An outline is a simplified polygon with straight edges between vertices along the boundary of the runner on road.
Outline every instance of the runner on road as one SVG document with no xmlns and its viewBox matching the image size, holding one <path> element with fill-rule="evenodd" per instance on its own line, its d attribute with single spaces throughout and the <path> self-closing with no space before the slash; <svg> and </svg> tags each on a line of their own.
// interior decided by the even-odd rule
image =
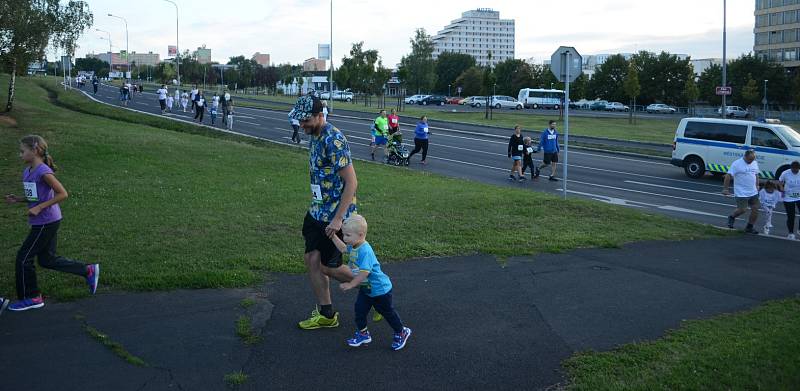
<svg viewBox="0 0 800 391">
<path fill-rule="evenodd" d="M 517 179 L 520 183 L 526 179 L 522 174 L 521 168 L 524 149 L 524 140 L 521 134 L 521 127 L 518 125 L 514 127 L 514 134 L 510 137 L 508 145 L 508 157 L 512 159 L 512 167 L 509 176 L 509 180 L 515 180 L 514 174 L 517 173 Z"/>
<path fill-rule="evenodd" d="M 341 253 L 328 236 L 332 234 L 339 235 L 344 220 L 356 213 L 356 191 L 358 184 L 347 140 L 343 134 L 331 124 L 326 122 L 322 113 L 322 103 L 318 98 L 307 95 L 299 98 L 292 112 L 292 117 L 298 120 L 305 133 L 310 136 L 309 147 L 309 166 L 311 204 L 305 216 L 302 230 L 305 241 L 305 251 L 304 260 L 307 268 L 312 289 L 318 305 L 311 313 L 311 317 L 298 323 L 299 328 L 308 330 L 322 328 L 339 327 L 338 312 L 334 312 L 331 299 L 329 279 L 333 278 L 341 282 L 351 281 L 353 277 L 351 272 L 343 262 Z"/>
<path fill-rule="evenodd" d="M 555 176 L 559 159 L 558 155 L 560 151 L 558 133 L 556 129 L 556 121 L 551 120 L 549 123 L 549 127 L 541 133 L 539 145 L 544 152 L 543 163 L 539 166 L 535 177 L 537 177 L 542 168 L 550 166 L 551 168 L 549 179 L 551 181 L 555 181 L 559 180 Z"/>
<path fill-rule="evenodd" d="M 783 201 L 787 216 L 786 224 L 788 230 L 788 234 L 787 238 L 792 240 L 796 239 L 795 232 L 795 227 L 796 213 L 800 211 L 800 161 L 793 161 L 789 170 L 784 171 L 779 177 L 780 187 L 784 194 Z"/>
<path fill-rule="evenodd" d="M 389 123 L 385 110 L 381 110 L 378 117 L 374 121 L 372 130 L 374 139 L 371 150 L 371 156 L 372 160 L 375 160 L 375 152 L 377 148 L 381 148 L 385 156 L 386 153 L 385 148 L 388 142 Z"/>
<path fill-rule="evenodd" d="M 730 182 L 732 178 L 734 182 L 734 194 L 736 201 L 736 209 L 728 218 L 727 227 L 734 229 L 735 219 L 746 212 L 747 208 L 750 208 L 750 216 L 745 231 L 746 233 L 759 234 L 753 227 L 758 217 L 758 211 L 760 207 L 758 183 L 759 166 L 756 160 L 756 156 L 754 150 L 747 150 L 743 157 L 734 161 L 724 179 L 723 195 L 730 195 Z"/>
<path fill-rule="evenodd" d="M 92 79 L 93 92 L 96 96 L 98 89 L 99 85 L 99 81 L 97 77 L 95 75 Z"/>
<path fill-rule="evenodd" d="M 162 85 L 160 89 L 157 90 L 157 93 L 162 115 L 165 113 L 167 106 L 167 95 L 169 94 L 166 85 Z"/>
<path fill-rule="evenodd" d="M 202 90 L 200 90 L 195 97 L 194 106 L 195 104 L 195 114 L 194 119 L 199 121 L 197 122 L 202 124 L 205 110 L 205 104 L 206 104 Z"/>
<path fill-rule="evenodd" d="M 421 164 L 426 164 L 426 159 L 428 150 L 429 142 L 429 129 L 426 116 L 422 116 L 416 126 L 415 131 L 414 143 L 415 147 L 413 151 L 410 152 L 409 156 L 409 160 L 415 154 L 422 150 L 422 157 Z"/>
<path fill-rule="evenodd" d="M 198 89 L 196 84 L 195 84 L 190 92 L 190 95 L 191 109 L 193 113 L 195 112 L 196 102 L 199 90 Z"/>
</svg>

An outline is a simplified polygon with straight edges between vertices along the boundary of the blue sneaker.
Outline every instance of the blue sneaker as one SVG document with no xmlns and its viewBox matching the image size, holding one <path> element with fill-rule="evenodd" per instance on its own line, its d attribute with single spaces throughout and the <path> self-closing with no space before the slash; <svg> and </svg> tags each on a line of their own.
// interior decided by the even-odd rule
<svg viewBox="0 0 800 391">
<path fill-rule="evenodd" d="M 0 316 L 8 306 L 10 304 L 10 300 L 5 298 L 0 297 Z"/>
<path fill-rule="evenodd" d="M 363 344 L 367 344 L 372 342 L 371 336 L 369 331 L 360 332 L 362 331 L 356 331 L 354 337 L 354 338 L 347 340 L 348 345 L 353 347 L 357 347 Z"/>
<path fill-rule="evenodd" d="M 410 328 L 404 326 L 403 332 L 398 334 L 394 334 L 392 346 L 392 349 L 396 351 L 403 349 L 406 343 L 412 332 Z"/>
<path fill-rule="evenodd" d="M 87 266 L 87 274 L 86 279 L 89 289 L 90 294 L 94 295 L 97 289 L 99 281 L 100 268 L 99 264 L 92 264 Z"/>
<path fill-rule="evenodd" d="M 41 296 L 38 296 L 34 298 L 28 298 L 11 303 L 7 308 L 11 311 L 27 311 L 25 310 L 40 308 L 44 306 L 44 302 Z"/>
</svg>

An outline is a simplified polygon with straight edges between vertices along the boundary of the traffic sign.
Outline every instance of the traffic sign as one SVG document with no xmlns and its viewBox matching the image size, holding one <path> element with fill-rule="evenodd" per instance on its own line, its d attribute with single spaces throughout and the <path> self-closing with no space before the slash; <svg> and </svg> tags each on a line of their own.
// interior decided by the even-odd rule
<svg viewBox="0 0 800 391">
<path fill-rule="evenodd" d="M 550 68 L 552 72 L 560 82 L 573 82 L 582 72 L 582 58 L 581 56 L 574 47 L 561 46 L 555 51 L 551 57 L 551 61 Z"/>
<path fill-rule="evenodd" d="M 721 96 L 723 95 L 728 96 L 732 95 L 732 87 L 725 87 L 717 86 L 716 89 L 716 95 Z"/>
</svg>

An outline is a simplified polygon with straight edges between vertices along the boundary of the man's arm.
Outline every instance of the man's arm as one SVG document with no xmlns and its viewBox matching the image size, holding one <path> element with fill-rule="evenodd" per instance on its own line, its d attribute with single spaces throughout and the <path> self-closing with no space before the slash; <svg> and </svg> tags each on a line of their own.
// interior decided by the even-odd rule
<svg viewBox="0 0 800 391">
<path fill-rule="evenodd" d="M 338 171 L 338 175 L 341 177 L 345 184 L 344 188 L 336 214 L 326 229 L 326 233 L 330 229 L 334 232 L 338 232 L 341 228 L 344 217 L 353 201 L 358 184 L 356 174 L 352 163 L 347 166 L 342 168 Z"/>
<path fill-rule="evenodd" d="M 731 175 L 730 173 L 726 173 L 724 178 L 723 189 L 723 194 L 728 195 L 730 194 L 729 187 L 730 189 Z"/>
</svg>

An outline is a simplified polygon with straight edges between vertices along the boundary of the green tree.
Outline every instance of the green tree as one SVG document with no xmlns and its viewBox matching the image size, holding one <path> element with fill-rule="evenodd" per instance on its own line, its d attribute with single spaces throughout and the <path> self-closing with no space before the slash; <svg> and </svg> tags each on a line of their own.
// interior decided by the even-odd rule
<svg viewBox="0 0 800 391">
<path fill-rule="evenodd" d="M 435 63 L 436 81 L 435 90 L 442 93 L 447 92 L 450 85 L 451 94 L 457 87 L 456 79 L 467 70 L 476 65 L 475 58 L 471 55 L 446 51 L 439 55 Z"/>
<path fill-rule="evenodd" d="M 694 104 L 698 100 L 699 96 L 699 90 L 696 82 L 693 77 L 687 79 L 684 88 L 684 97 L 688 104 L 689 111 L 692 112 Z"/>
<path fill-rule="evenodd" d="M 689 59 L 680 59 L 675 55 L 665 52 L 656 55 L 650 52 L 642 51 L 633 56 L 631 60 L 635 63 L 638 69 L 641 88 L 640 99 L 643 104 L 657 103 L 665 103 L 678 106 L 686 106 L 687 102 L 683 93 L 686 80 L 695 76 Z"/>
<path fill-rule="evenodd" d="M 740 104 L 750 107 L 750 106 L 757 105 L 760 99 L 760 94 L 761 94 L 758 83 L 750 75 L 747 81 L 742 89 L 741 93 Z"/>
<path fill-rule="evenodd" d="M 726 103 L 731 104 L 740 103 L 745 106 L 748 99 L 743 96 L 745 87 L 749 84 L 752 78 L 758 86 L 762 85 L 764 80 L 768 80 L 769 91 L 768 92 L 770 102 L 774 104 L 779 104 L 783 103 L 788 104 L 792 104 L 791 88 L 791 84 L 784 68 L 779 64 L 767 61 L 752 55 L 744 55 L 728 63 L 728 85 L 733 88 L 733 93 L 731 99 Z M 755 103 L 760 102 L 760 97 Z"/>
<path fill-rule="evenodd" d="M 624 81 L 623 86 L 626 96 L 629 97 L 631 110 L 629 112 L 629 123 L 633 124 L 633 114 L 635 110 L 636 99 L 639 95 L 641 91 L 641 87 L 639 81 L 638 70 L 635 63 L 631 62 L 628 68 L 628 72 Z"/>
<path fill-rule="evenodd" d="M 75 69 L 78 71 L 82 71 L 93 72 L 99 77 L 106 77 L 108 73 L 109 69 L 108 63 L 102 60 L 95 58 L 77 58 L 75 61 Z"/>
<path fill-rule="evenodd" d="M 706 102 L 711 105 L 717 107 L 721 105 L 721 97 L 716 95 L 716 87 L 721 85 L 722 75 L 722 66 L 714 64 L 712 65 L 703 72 L 698 79 L 697 84 L 700 101 Z"/>
<path fill-rule="evenodd" d="M 382 67 L 379 61 L 379 56 L 377 50 L 364 50 L 363 46 L 363 42 L 353 44 L 348 56 L 342 58 L 339 69 L 335 74 L 335 78 L 339 87 L 343 89 L 350 88 L 355 91 L 365 93 L 375 92 L 377 80 L 381 78 L 375 75 L 377 68 Z"/>
<path fill-rule="evenodd" d="M 791 103 L 792 103 L 796 106 L 800 106 L 800 73 L 796 74 L 792 81 Z"/>
<path fill-rule="evenodd" d="M 612 101 L 623 101 L 626 95 L 623 84 L 628 72 L 629 63 L 623 56 L 618 54 L 609 57 L 596 71 L 589 83 L 589 95 L 592 99 L 597 98 Z"/>
<path fill-rule="evenodd" d="M 479 67 L 473 66 L 465 71 L 457 77 L 455 83 L 463 89 L 462 93 L 465 96 L 479 95 L 482 91 L 483 85 L 483 73 Z"/>
<path fill-rule="evenodd" d="M 432 39 L 424 29 L 417 29 L 414 37 L 410 40 L 412 52 L 409 55 L 402 57 L 400 66 L 398 70 L 398 75 L 401 81 L 407 89 L 416 93 L 431 91 L 434 87 L 436 82 L 436 66 L 435 62 L 432 58 L 434 47 Z"/>
<path fill-rule="evenodd" d="M 533 72 L 530 65 L 522 60 L 514 59 L 509 59 L 498 63 L 495 67 L 494 72 L 496 76 L 497 90 L 497 94 L 513 96 L 517 96 L 520 89 L 534 86 Z"/>
<path fill-rule="evenodd" d="M 16 75 L 25 72 L 28 64 L 32 61 L 44 58 L 45 50 L 49 44 L 61 49 L 68 55 L 74 55 L 77 40 L 85 29 L 91 26 L 93 18 L 86 2 L 80 1 L 70 1 L 62 6 L 58 0 L 5 0 L 0 3 L 0 61 L 10 75 L 6 112 L 12 110 L 15 92 Z"/>
</svg>

